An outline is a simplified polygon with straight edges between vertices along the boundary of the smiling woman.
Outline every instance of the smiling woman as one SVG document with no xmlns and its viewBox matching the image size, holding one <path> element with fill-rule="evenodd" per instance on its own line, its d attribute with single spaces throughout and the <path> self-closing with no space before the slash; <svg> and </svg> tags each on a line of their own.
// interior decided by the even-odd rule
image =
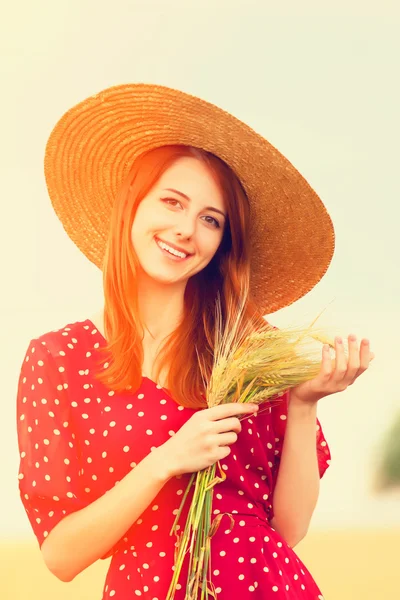
<svg viewBox="0 0 400 600">
<path fill-rule="evenodd" d="M 18 475 L 21 499 L 49 570 L 63 581 L 70 581 L 95 561 L 113 555 L 103 592 L 103 600 L 124 600 L 137 597 L 166 600 L 174 572 L 176 544 L 171 532 L 183 497 L 189 501 L 180 515 L 184 524 L 192 493 L 192 474 L 219 463 L 228 476 L 219 481 L 212 514 L 231 515 L 236 529 L 216 528 L 212 540 L 212 584 L 217 599 L 322 600 L 321 591 L 292 548 L 304 534 L 317 497 L 319 479 L 329 466 L 330 453 L 314 411 L 291 401 L 288 392 L 261 415 L 251 403 L 231 402 L 208 408 L 206 395 L 216 349 L 216 331 L 229 326 L 239 306 L 242 310 L 238 328 L 255 330 L 266 323 L 262 316 L 287 306 L 311 290 L 326 272 L 333 254 L 334 236 L 332 222 L 317 194 L 284 156 L 249 127 L 218 107 L 182 92 L 155 85 L 129 84 L 108 88 L 71 108 L 56 124 L 46 145 L 45 174 L 51 202 L 69 237 L 103 273 L 104 305 L 100 314 L 47 332 L 30 342 L 21 366 L 17 401 L 20 468 Z M 189 569 L 186 555 L 174 599 L 185 599 Z M 217 299 L 222 310 L 216 316 Z"/>
</svg>

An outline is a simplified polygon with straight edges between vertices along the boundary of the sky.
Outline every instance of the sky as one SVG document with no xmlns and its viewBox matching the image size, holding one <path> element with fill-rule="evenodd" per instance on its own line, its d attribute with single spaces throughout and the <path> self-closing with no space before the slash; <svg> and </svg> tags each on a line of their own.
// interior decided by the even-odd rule
<svg viewBox="0 0 400 600">
<path fill-rule="evenodd" d="M 89 0 L 9 4 L 0 28 L 2 91 L 0 162 L 3 214 L 0 241 L 3 280 L 1 306 L 3 403 L 0 436 L 2 499 L 0 537 L 30 536 L 30 528 L 17 493 L 18 455 L 15 421 L 15 398 L 20 367 L 31 338 L 90 316 L 102 306 L 102 273 L 81 254 L 65 233 L 50 204 L 43 173 L 44 144 L 56 122 L 72 105 L 111 85 L 132 82 L 154 83 L 175 87 L 221 106 L 262 134 L 290 160 L 319 194 L 333 219 L 337 244 L 330 268 L 319 284 L 301 300 L 267 317 L 280 328 L 290 324 L 307 325 L 325 307 L 320 323 L 346 336 L 350 333 L 369 338 L 376 357 L 368 371 L 345 392 L 321 399 L 317 412 L 332 453 L 332 463 L 322 481 L 319 501 L 311 523 L 313 528 L 400 526 L 399 491 L 374 496 L 372 489 L 373 472 L 386 432 L 400 408 L 400 394 L 394 382 L 399 362 L 400 247 L 398 229 L 400 220 L 399 147 L 400 124 L 399 107 L 400 16 L 395 2 L 335 2 L 335 6 L 314 2 L 288 2 L 279 7 L 268 1 L 118 1 L 103 4 Z"/>
</svg>

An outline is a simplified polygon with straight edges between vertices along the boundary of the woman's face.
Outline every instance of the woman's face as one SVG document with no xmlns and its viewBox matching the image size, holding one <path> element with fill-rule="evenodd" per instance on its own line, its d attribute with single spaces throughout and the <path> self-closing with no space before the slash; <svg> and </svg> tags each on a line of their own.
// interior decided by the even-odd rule
<svg viewBox="0 0 400 600">
<path fill-rule="evenodd" d="M 227 223 L 226 208 L 221 191 L 205 165 L 197 159 L 190 157 L 184 157 L 176 161 L 163 175 L 139 205 L 134 220 L 131 233 L 132 243 L 140 263 L 142 271 L 150 278 L 162 284 L 186 283 L 188 279 L 206 267 L 215 254 L 222 240 L 224 229 Z"/>
</svg>

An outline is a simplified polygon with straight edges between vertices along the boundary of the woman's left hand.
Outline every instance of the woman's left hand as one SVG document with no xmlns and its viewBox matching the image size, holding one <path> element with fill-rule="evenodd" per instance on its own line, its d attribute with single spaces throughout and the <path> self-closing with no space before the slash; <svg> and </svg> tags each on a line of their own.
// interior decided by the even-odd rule
<svg viewBox="0 0 400 600">
<path fill-rule="evenodd" d="M 360 350 L 355 335 L 348 335 L 348 360 L 345 354 L 343 342 L 339 337 L 335 337 L 335 348 L 336 358 L 333 362 L 330 356 L 329 346 L 325 344 L 322 351 L 322 360 L 320 372 L 316 377 L 295 387 L 290 390 L 290 402 L 294 402 L 304 404 L 314 404 L 324 397 L 339 392 L 346 390 L 349 385 L 353 384 L 358 377 L 368 369 L 370 362 L 375 356 L 370 350 L 369 340 L 362 338 Z"/>
</svg>

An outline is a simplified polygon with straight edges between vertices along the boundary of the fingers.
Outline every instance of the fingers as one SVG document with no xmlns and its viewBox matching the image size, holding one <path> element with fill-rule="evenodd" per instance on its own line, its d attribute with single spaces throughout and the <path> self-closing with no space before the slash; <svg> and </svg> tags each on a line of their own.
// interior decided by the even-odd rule
<svg viewBox="0 0 400 600">
<path fill-rule="evenodd" d="M 218 405 L 210 409 L 210 414 L 209 416 L 210 420 L 215 420 L 224 419 L 228 417 L 237 416 L 244 414 L 254 414 L 258 410 L 258 406 L 252 405 L 254 404 L 235 402 L 237 403 L 227 403 Z"/>
<path fill-rule="evenodd" d="M 348 359 L 346 359 L 343 343 L 340 342 L 340 338 L 335 338 L 336 364 L 333 380 L 345 389 L 347 386 L 352 384 L 361 374 L 367 370 L 370 362 L 374 356 L 370 351 L 370 345 L 367 339 L 362 339 L 359 350 L 357 339 L 353 333 L 348 336 Z"/>
<path fill-rule="evenodd" d="M 321 375 L 323 380 L 328 381 L 330 380 L 333 371 L 332 362 L 330 354 L 330 349 L 328 344 L 324 344 L 322 352 L 322 356 Z"/>
<path fill-rule="evenodd" d="M 356 336 L 354 334 L 350 334 L 348 338 L 348 347 L 349 351 L 347 372 L 345 377 L 345 381 L 347 385 L 351 385 L 357 377 L 359 373 L 360 364 L 361 360 Z"/>
<path fill-rule="evenodd" d="M 357 376 L 361 374 L 368 368 L 371 358 L 369 339 L 363 339 L 361 343 L 360 356 L 360 365 L 359 367 Z"/>
<path fill-rule="evenodd" d="M 360 349 L 356 337 L 353 333 L 348 336 L 348 357 L 346 357 L 343 341 L 340 337 L 335 337 L 335 360 L 331 360 L 330 355 L 329 346 L 324 344 L 323 351 L 323 356 L 320 375 L 323 381 L 325 386 L 327 385 L 335 391 L 343 391 L 350 385 L 369 367 L 370 361 L 374 358 L 374 354 L 370 352 L 370 345 L 367 339 L 362 339 Z"/>
<path fill-rule="evenodd" d="M 332 381 L 338 384 L 342 384 L 346 376 L 348 368 L 347 359 L 345 353 L 344 346 L 342 338 L 337 336 L 335 339 L 335 345 L 336 361 L 335 368 L 334 372 L 332 376 Z"/>
</svg>

